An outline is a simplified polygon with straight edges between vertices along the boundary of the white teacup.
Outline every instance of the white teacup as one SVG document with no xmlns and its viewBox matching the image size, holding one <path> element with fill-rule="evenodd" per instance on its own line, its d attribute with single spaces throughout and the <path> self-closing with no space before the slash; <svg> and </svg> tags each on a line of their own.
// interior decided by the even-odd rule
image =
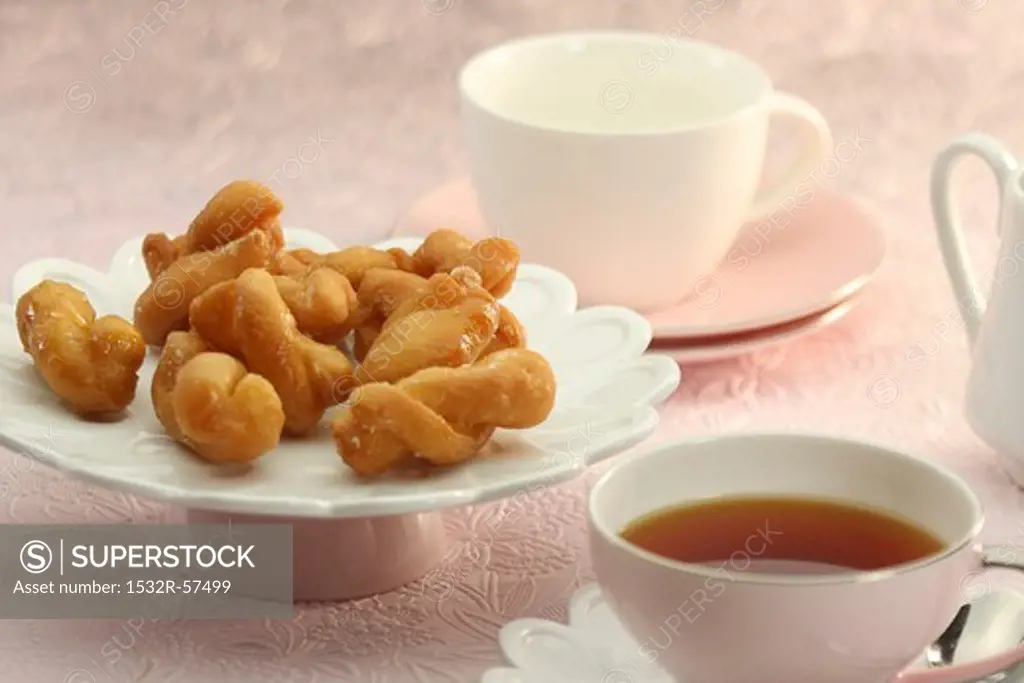
<svg viewBox="0 0 1024 683">
<path fill-rule="evenodd" d="M 674 40 L 672 56 L 650 70 L 650 55 L 665 45 L 662 35 L 625 32 L 588 32 L 537 36 L 505 43 L 477 55 L 461 69 L 459 84 L 471 176 L 481 210 L 492 231 L 517 241 L 525 259 L 562 270 L 576 283 L 582 304 L 619 304 L 650 312 L 690 297 L 698 281 L 724 259 L 744 222 L 766 215 L 811 174 L 832 149 L 831 133 L 821 113 L 801 99 L 775 91 L 766 72 L 743 56 L 709 44 L 686 40 Z M 760 188 L 771 116 L 784 114 L 799 121 L 805 134 L 791 166 L 766 188 Z"/>
<path fill-rule="evenodd" d="M 979 576 L 986 567 L 1008 565 L 987 559 L 976 543 L 984 522 L 981 504 L 967 485 L 953 474 L 930 462 L 870 444 L 830 437 L 793 434 L 751 434 L 662 443 L 613 467 L 592 489 L 589 504 L 591 548 L 597 580 L 610 605 L 640 645 L 640 654 L 686 683 L 877 683 L 933 680 L 930 672 L 903 671 L 950 623 L 963 601 L 977 596 L 986 579 Z M 677 562 L 652 553 L 624 540 L 620 534 L 631 522 L 662 509 L 730 495 L 830 498 L 887 512 L 911 522 L 945 543 L 940 551 L 923 559 L 874 571 L 848 571 L 837 573 L 754 573 L 750 568 L 782 528 L 757 529 L 720 567 Z"/>
</svg>

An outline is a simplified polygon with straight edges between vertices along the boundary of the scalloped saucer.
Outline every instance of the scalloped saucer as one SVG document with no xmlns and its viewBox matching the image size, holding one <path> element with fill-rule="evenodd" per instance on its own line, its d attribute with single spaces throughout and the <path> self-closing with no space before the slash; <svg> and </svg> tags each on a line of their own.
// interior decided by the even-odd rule
<svg viewBox="0 0 1024 683">
<path fill-rule="evenodd" d="M 681 364 L 708 363 L 751 353 L 810 335 L 839 321 L 853 309 L 854 302 L 850 300 L 818 314 L 779 325 L 751 332 L 692 339 L 654 339 L 647 352 L 669 357 Z"/>
<path fill-rule="evenodd" d="M 554 681 L 569 683 L 677 683 L 657 665 L 657 652 L 650 647 L 642 648 L 627 632 L 606 602 L 597 583 L 579 588 L 569 601 L 567 625 L 540 619 L 520 619 L 506 624 L 499 632 L 499 646 L 508 665 L 485 672 L 480 683 L 547 683 Z M 992 590 L 973 604 L 987 613 L 986 623 L 993 624 L 991 632 L 964 636 L 955 665 L 930 669 L 923 656 L 897 677 L 896 683 L 965 683 L 984 679 L 986 683 L 1010 680 L 1001 674 L 1020 660 L 1021 653 L 1013 649 L 993 655 L 990 641 L 1005 643 L 1005 631 L 1020 632 L 1020 625 L 1024 620 L 1024 598 L 1019 591 L 1002 588 Z"/>
<path fill-rule="evenodd" d="M 103 424 L 86 423 L 65 411 L 37 378 L 17 338 L 11 305 L 0 305 L 0 376 L 0 443 L 74 477 L 99 485 L 183 506 L 189 521 L 218 523 L 230 518 L 233 522 L 286 521 L 294 524 L 296 598 L 303 599 L 338 599 L 380 592 L 414 580 L 430 569 L 444 555 L 443 531 L 437 510 L 509 497 L 572 479 L 591 465 L 639 443 L 653 432 L 659 419 L 656 407 L 671 395 L 681 381 L 678 366 L 669 359 L 643 356 L 651 337 L 650 325 L 639 315 L 622 307 L 598 307 L 576 311 L 576 291 L 566 276 L 544 267 L 524 263 L 505 302 L 527 328 L 529 346 L 546 355 L 559 381 L 554 412 L 544 424 L 523 432 L 499 431 L 483 454 L 464 466 L 419 479 L 386 478 L 370 483 L 357 480 L 338 457 L 326 428 L 307 440 L 286 442 L 251 465 L 216 466 L 199 460 L 165 435 L 155 417 L 149 397 L 151 378 L 157 359 L 152 352 L 142 368 L 137 396 L 123 421 Z M 99 314 L 116 313 L 130 319 L 135 298 L 148 283 L 137 238 L 120 247 L 107 274 L 67 260 L 45 259 L 27 264 L 15 273 L 12 290 L 16 298 L 44 277 L 62 280 L 84 289 Z M 339 249 L 328 239 L 311 231 L 285 230 L 288 247 L 330 251 Z M 385 241 L 378 246 L 415 249 L 421 238 Z"/>
</svg>

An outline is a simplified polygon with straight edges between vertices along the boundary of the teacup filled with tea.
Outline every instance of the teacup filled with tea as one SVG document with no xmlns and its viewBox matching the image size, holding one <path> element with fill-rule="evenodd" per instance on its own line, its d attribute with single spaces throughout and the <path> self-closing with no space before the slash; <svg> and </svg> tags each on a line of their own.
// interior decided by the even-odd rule
<svg viewBox="0 0 1024 683">
<path fill-rule="evenodd" d="M 899 675 L 949 624 L 963 601 L 962 589 L 984 566 L 976 542 L 984 522 L 980 501 L 960 478 L 931 462 L 864 442 L 801 434 L 751 434 L 662 443 L 613 467 L 592 489 L 589 506 L 591 548 L 597 580 L 610 605 L 639 644 L 642 655 L 686 683 L 821 683 L 884 683 Z"/>
</svg>

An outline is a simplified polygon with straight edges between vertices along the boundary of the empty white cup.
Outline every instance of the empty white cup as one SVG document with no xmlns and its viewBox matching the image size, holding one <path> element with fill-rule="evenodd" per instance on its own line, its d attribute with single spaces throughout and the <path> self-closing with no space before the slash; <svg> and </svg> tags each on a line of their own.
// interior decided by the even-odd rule
<svg viewBox="0 0 1024 683">
<path fill-rule="evenodd" d="M 651 312 L 689 297 L 698 281 L 724 259 L 744 222 L 767 214 L 813 172 L 832 147 L 831 134 L 822 114 L 801 99 L 775 91 L 767 74 L 756 64 L 734 52 L 696 41 L 675 40 L 673 54 L 652 71 L 643 61 L 666 40 L 660 35 L 628 32 L 588 32 L 537 36 L 505 43 L 475 56 L 463 67 L 459 79 L 463 119 L 472 180 L 482 212 L 492 231 L 516 241 L 525 260 L 552 266 L 567 274 L 576 284 L 582 304 L 617 304 Z M 771 116 L 779 114 L 798 119 L 805 134 L 791 166 L 766 188 L 759 190 Z"/>
</svg>

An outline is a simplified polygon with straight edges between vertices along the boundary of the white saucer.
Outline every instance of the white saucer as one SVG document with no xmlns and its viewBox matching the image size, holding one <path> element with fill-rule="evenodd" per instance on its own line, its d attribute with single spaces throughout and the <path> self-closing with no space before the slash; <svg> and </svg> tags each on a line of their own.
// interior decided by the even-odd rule
<svg viewBox="0 0 1024 683">
<path fill-rule="evenodd" d="M 780 344 L 809 335 L 837 322 L 848 314 L 854 305 L 854 301 L 847 301 L 821 313 L 780 325 L 747 333 L 681 340 L 674 339 L 654 340 L 648 350 L 648 354 L 666 356 L 682 364 L 702 363 L 728 359 Z"/>
<path fill-rule="evenodd" d="M 499 646 L 508 666 L 488 670 L 482 677 L 481 683 L 548 683 L 553 681 L 608 683 L 678 683 L 651 660 L 652 648 L 641 648 L 633 637 L 629 635 L 607 604 L 598 586 L 592 583 L 579 589 L 569 601 L 568 625 L 540 619 L 522 619 L 507 623 L 499 633 Z M 923 655 L 897 679 L 915 683 L 966 683 L 1005 669 L 1014 651 L 991 657 L 991 643 L 982 637 L 960 645 L 954 665 L 935 669 L 929 669 Z M 997 588 L 975 603 L 995 615 L 1004 615 L 1005 628 L 1018 628 L 1021 612 L 1022 597 L 1018 591 Z M 1003 642 L 1004 633 L 993 632 L 990 639 L 998 644 Z"/>
</svg>

